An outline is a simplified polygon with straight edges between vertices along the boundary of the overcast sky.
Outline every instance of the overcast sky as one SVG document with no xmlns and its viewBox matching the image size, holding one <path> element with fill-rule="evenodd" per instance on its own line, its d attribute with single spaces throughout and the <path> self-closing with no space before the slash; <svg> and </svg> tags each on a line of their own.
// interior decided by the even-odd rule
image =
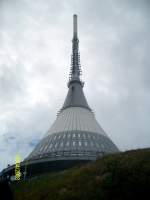
<svg viewBox="0 0 150 200">
<path fill-rule="evenodd" d="M 130 149 L 143 148 L 150 147 L 150 41 L 150 0 L 140 0 L 32 0 L 1 0 L 0 3 L 0 169 L 15 162 L 15 155 L 19 152 L 22 160 L 30 153 L 36 144 L 44 135 L 54 121 L 57 113 L 64 102 L 67 92 L 67 84 L 71 60 L 72 18 L 73 14 L 78 14 L 78 25 L 80 45 L 81 63 L 83 74 L 82 78 L 85 82 L 84 91 L 90 106 L 94 111 L 98 121 L 107 134 L 122 151 Z"/>
</svg>

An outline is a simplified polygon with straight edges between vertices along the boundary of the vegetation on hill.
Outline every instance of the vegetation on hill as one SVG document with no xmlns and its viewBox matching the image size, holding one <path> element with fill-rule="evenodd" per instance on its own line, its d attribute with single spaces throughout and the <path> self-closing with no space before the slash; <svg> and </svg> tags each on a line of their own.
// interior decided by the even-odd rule
<svg viewBox="0 0 150 200">
<path fill-rule="evenodd" d="M 145 199 L 150 199 L 150 149 L 144 149 L 140 150 L 133 150 L 106 156 L 102 158 L 90 163 L 83 166 L 77 167 L 67 170 L 61 172 L 45 174 L 35 178 L 25 181 L 21 181 L 17 183 L 14 183 L 11 185 L 15 200 L 112 200 Z"/>
</svg>

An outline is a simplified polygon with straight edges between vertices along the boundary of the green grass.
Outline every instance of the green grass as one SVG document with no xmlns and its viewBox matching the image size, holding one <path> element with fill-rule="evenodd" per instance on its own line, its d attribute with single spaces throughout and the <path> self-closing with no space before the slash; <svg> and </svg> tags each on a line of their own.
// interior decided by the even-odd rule
<svg viewBox="0 0 150 200">
<path fill-rule="evenodd" d="M 143 149 L 141 150 L 135 150 L 106 156 L 94 162 L 92 162 L 81 167 L 76 167 L 65 171 L 54 173 L 50 173 L 42 175 L 37 178 L 35 178 L 25 181 L 21 181 L 17 183 L 13 183 L 11 187 L 14 195 L 14 200 L 109 200 L 114 200 L 141 199 L 141 200 L 150 198 L 144 198 L 146 194 L 150 196 L 150 149 Z"/>
</svg>

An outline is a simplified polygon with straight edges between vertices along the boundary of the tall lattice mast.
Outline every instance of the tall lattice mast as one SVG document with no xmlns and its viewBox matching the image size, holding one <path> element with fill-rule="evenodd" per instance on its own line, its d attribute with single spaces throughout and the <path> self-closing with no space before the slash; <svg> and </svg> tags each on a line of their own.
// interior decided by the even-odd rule
<svg viewBox="0 0 150 200">
<path fill-rule="evenodd" d="M 71 65 L 70 75 L 69 78 L 68 87 L 69 87 L 71 83 L 75 81 L 79 81 L 83 87 L 83 83 L 80 78 L 81 74 L 80 56 L 79 49 L 79 43 L 78 34 L 77 19 L 77 15 L 74 15 L 73 18 L 73 31 L 72 48 Z"/>
</svg>

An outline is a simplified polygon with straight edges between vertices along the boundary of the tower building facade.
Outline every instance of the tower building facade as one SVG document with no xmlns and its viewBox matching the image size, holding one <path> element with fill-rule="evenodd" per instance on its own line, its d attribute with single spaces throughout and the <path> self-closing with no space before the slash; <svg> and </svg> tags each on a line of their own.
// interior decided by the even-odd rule
<svg viewBox="0 0 150 200">
<path fill-rule="evenodd" d="M 67 159 L 76 160 L 95 160 L 97 156 L 118 151 L 118 149 L 114 143 L 110 139 L 106 134 L 95 118 L 94 114 L 88 104 L 83 91 L 84 83 L 82 82 L 80 77 L 81 75 L 80 56 L 79 51 L 79 42 L 77 28 L 77 15 L 73 15 L 73 33 L 72 46 L 71 67 L 69 80 L 68 85 L 68 93 L 64 103 L 55 121 L 44 137 L 35 148 L 32 152 L 27 158 L 27 160 L 34 160 L 46 158 L 53 160 L 57 159 L 64 160 L 69 160 Z"/>
<path fill-rule="evenodd" d="M 77 27 L 77 15 L 73 15 L 73 33 L 72 46 L 71 67 L 69 79 L 68 84 L 68 93 L 65 100 L 63 105 L 58 114 L 53 124 L 40 142 L 36 146 L 30 154 L 21 164 L 21 172 L 23 176 L 31 176 L 48 171 L 67 168 L 79 163 L 88 162 L 93 160 L 106 154 L 118 152 L 119 151 L 115 144 L 110 139 L 97 121 L 94 114 L 92 110 L 88 104 L 83 91 L 84 84 L 81 80 L 81 68 L 80 64 L 79 43 Z M 14 164 L 1 172 L 1 178 L 9 177 L 13 176 L 14 172 Z"/>
</svg>

